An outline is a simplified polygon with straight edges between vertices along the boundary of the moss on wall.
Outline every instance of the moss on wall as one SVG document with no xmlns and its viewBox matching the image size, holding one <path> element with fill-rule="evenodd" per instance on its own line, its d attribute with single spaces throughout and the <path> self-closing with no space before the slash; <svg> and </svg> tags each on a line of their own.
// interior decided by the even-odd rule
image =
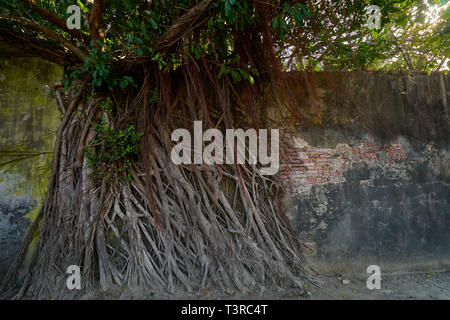
<svg viewBox="0 0 450 320">
<path fill-rule="evenodd" d="M 55 133 L 59 124 L 60 118 L 57 106 L 51 95 L 53 84 L 63 78 L 63 70 L 60 66 L 50 63 L 38 58 L 0 58 L 0 273 L 4 271 L 17 251 L 23 238 L 25 229 L 37 214 L 46 191 L 51 168 L 52 154 Z"/>
</svg>

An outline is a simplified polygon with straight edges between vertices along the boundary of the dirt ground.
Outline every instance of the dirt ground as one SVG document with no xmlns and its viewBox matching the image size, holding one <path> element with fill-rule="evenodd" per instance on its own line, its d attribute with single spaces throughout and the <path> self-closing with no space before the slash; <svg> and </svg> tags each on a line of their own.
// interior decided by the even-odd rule
<svg viewBox="0 0 450 320">
<path fill-rule="evenodd" d="M 377 289 L 369 290 L 366 284 L 367 276 L 353 277 L 319 276 L 318 279 L 320 283 L 317 287 L 306 287 L 309 293 L 305 296 L 295 292 L 275 292 L 271 291 L 255 292 L 250 292 L 243 294 L 236 295 L 231 293 L 227 295 L 220 294 L 211 289 L 206 289 L 199 293 L 187 296 L 185 295 L 181 296 L 176 294 L 150 292 L 143 293 L 134 292 L 129 289 L 119 289 L 103 293 L 99 293 L 83 297 L 83 299 L 97 299 L 144 300 L 164 299 L 173 300 L 175 299 L 192 300 L 281 300 L 285 299 L 292 300 L 304 299 L 313 300 L 450 300 L 450 272 L 431 272 L 427 273 L 409 273 L 382 275 L 381 280 L 381 289 Z"/>
<path fill-rule="evenodd" d="M 414 273 L 402 274 L 382 275 L 381 286 L 379 290 L 375 289 L 369 290 L 366 285 L 366 278 L 360 277 L 350 278 L 324 277 L 320 277 L 323 283 L 320 288 L 315 288 L 311 290 L 311 299 L 319 300 L 324 299 L 343 300 L 347 299 L 352 300 L 356 299 L 369 300 L 450 300 L 450 272 L 432 272 L 428 273 Z M 343 284 L 343 280 L 351 280 L 347 285 Z"/>
</svg>

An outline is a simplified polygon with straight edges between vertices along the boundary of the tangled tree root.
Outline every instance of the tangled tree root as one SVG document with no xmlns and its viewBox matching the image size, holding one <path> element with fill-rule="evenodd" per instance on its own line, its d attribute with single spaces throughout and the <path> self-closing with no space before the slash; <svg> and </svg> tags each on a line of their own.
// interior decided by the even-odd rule
<svg viewBox="0 0 450 320">
<path fill-rule="evenodd" d="M 94 103 L 86 104 L 83 90 L 74 96 L 64 116 L 56 141 L 52 176 L 42 211 L 39 242 L 27 274 L 16 298 L 27 296 L 33 298 L 67 298 L 91 290 L 98 282 L 104 291 L 115 285 L 146 288 L 153 291 L 162 290 L 198 293 L 206 286 L 218 288 L 228 293 L 275 287 L 303 289 L 311 271 L 303 259 L 303 248 L 275 200 L 280 192 L 279 183 L 271 177 L 262 176 L 254 165 L 230 165 L 218 167 L 209 165 L 174 165 L 168 157 L 171 147 L 168 122 L 153 120 L 151 130 L 147 130 L 142 145 L 144 159 L 135 162 L 129 171 L 131 179 L 93 181 L 87 160 L 82 151 L 96 136 L 92 123 L 102 111 Z M 82 291 L 69 291 L 66 286 L 68 265 L 77 265 L 82 267 Z M 2 283 L 8 289 L 21 263 L 20 257 Z"/>
</svg>

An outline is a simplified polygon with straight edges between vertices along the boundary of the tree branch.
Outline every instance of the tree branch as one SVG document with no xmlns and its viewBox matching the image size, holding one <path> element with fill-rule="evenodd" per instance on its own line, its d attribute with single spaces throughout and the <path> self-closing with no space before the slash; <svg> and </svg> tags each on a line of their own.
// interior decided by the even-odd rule
<svg viewBox="0 0 450 320">
<path fill-rule="evenodd" d="M 55 31 L 40 25 L 29 20 L 24 18 L 18 17 L 6 16 L 0 15 L 0 20 L 13 20 L 22 23 L 27 27 L 36 31 L 41 32 L 60 43 L 62 45 L 74 53 L 80 60 L 84 61 L 88 57 L 88 53 L 78 47 Z"/>
<path fill-rule="evenodd" d="M 414 68 L 410 59 L 409 56 L 408 52 L 401 46 L 397 47 L 399 48 L 410 70 L 414 70 Z"/>
<path fill-rule="evenodd" d="M 103 23 L 103 0 L 95 0 L 92 8 L 88 16 L 88 21 L 90 28 L 90 36 L 95 45 L 100 49 L 99 41 L 103 43 L 104 38 Z"/>
<path fill-rule="evenodd" d="M 36 0 L 19 0 L 22 2 L 26 5 L 31 7 L 34 11 L 40 15 L 45 19 L 62 30 L 68 33 L 74 38 L 81 39 L 79 40 L 84 40 L 84 37 L 82 33 L 78 30 L 74 29 L 72 30 L 68 28 L 66 23 L 65 21 L 44 8 L 39 7 Z"/>
<path fill-rule="evenodd" d="M 157 50 L 162 51 L 167 50 L 183 37 L 183 35 L 190 31 L 190 28 L 195 21 L 199 18 L 208 7 L 213 0 L 204 0 L 191 8 L 188 12 L 184 14 L 175 21 L 165 32 L 158 40 L 156 46 Z"/>
<path fill-rule="evenodd" d="M 47 60 L 55 63 L 61 65 L 68 65 L 74 62 L 73 55 L 68 55 L 65 51 L 64 47 L 55 47 L 55 44 L 42 40 L 37 41 L 34 39 L 27 38 L 26 36 L 18 34 L 6 29 L 0 28 L 0 41 L 3 41 L 12 47 L 16 48 L 24 53 L 29 53 L 30 56 L 39 56 Z"/>
<path fill-rule="evenodd" d="M 443 65 L 448 59 L 449 58 L 444 57 L 441 61 L 439 65 L 434 71 L 436 72 L 440 71 L 440 70 Z"/>
</svg>

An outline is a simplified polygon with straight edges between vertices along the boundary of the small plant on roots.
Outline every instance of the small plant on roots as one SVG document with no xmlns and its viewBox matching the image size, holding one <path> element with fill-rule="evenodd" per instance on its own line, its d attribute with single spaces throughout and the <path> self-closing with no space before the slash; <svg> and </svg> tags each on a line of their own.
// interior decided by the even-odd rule
<svg viewBox="0 0 450 320">
<path fill-rule="evenodd" d="M 106 116 L 103 116 L 100 123 L 96 124 L 95 128 L 97 135 L 93 142 L 85 149 L 85 155 L 87 159 L 89 167 L 92 171 L 91 176 L 94 180 L 101 180 L 106 177 L 109 181 L 125 178 L 131 182 L 131 177 L 128 171 L 132 165 L 132 160 L 138 153 L 140 149 L 140 139 L 144 133 L 136 132 L 135 125 L 129 125 L 127 128 L 118 130 L 111 127 L 107 122 Z"/>
</svg>

